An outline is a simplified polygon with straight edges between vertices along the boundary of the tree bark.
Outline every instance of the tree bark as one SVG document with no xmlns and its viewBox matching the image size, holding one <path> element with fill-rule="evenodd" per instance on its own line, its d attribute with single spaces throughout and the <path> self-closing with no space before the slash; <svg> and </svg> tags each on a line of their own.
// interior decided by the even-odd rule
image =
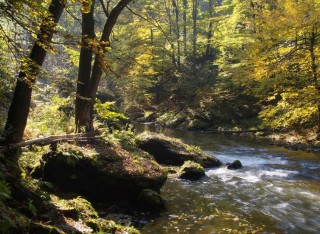
<svg viewBox="0 0 320 234">
<path fill-rule="evenodd" d="M 179 17 L 179 10 L 178 1 L 174 0 L 172 0 L 172 4 L 174 8 L 175 14 L 175 20 L 176 28 L 175 33 L 176 31 L 177 47 L 177 67 L 180 72 L 181 68 L 181 53 L 180 38 L 180 34 Z"/>
<path fill-rule="evenodd" d="M 212 55 L 211 41 L 213 34 L 213 25 L 212 21 L 213 13 L 213 0 L 209 0 L 209 4 L 208 8 L 209 14 L 210 21 L 209 19 L 209 24 L 207 36 L 207 41 L 206 54 L 206 58 L 210 58 Z"/>
<path fill-rule="evenodd" d="M 45 47 L 49 47 L 54 33 L 55 33 L 55 27 L 59 20 L 65 6 L 64 1 L 60 0 L 52 0 L 48 10 L 50 16 L 44 20 L 40 28 L 40 31 L 37 36 L 37 40 L 33 47 L 26 63 L 21 65 L 19 76 L 15 87 L 13 99 L 10 106 L 5 127 L 5 143 L 16 143 L 21 141 L 27 122 L 30 107 L 32 91 L 32 87 L 34 84 L 37 76 L 39 75 L 40 69 L 45 59 L 47 52 Z M 48 25 L 48 21 L 52 22 L 54 23 Z"/>
<path fill-rule="evenodd" d="M 166 4 L 166 10 L 169 21 L 169 34 L 170 36 L 168 41 L 170 45 L 172 51 L 171 54 L 172 63 L 177 69 L 177 64 L 175 54 L 175 48 L 174 43 L 172 39 L 173 27 L 173 23 L 171 11 L 172 11 L 170 1 L 169 2 L 167 6 Z"/>
<path fill-rule="evenodd" d="M 187 14 L 188 4 L 187 0 L 183 0 L 183 36 L 184 50 L 184 54 L 186 57 L 187 53 Z"/>
<path fill-rule="evenodd" d="M 317 138 L 320 139 L 320 103 L 319 99 L 320 95 L 320 87 L 318 79 L 318 74 L 317 69 L 318 71 L 318 66 L 316 62 L 315 46 L 317 37 L 318 36 L 316 32 L 317 31 L 315 26 L 313 26 L 312 29 L 312 31 L 310 35 L 310 45 L 309 49 L 310 53 L 311 63 L 312 76 L 313 82 L 317 91 L 318 97 L 318 102 L 317 107 L 318 111 L 317 122 L 317 131 L 318 135 Z"/>
<path fill-rule="evenodd" d="M 117 4 L 111 11 L 107 20 L 104 27 L 100 41 L 100 45 L 97 49 L 93 66 L 89 85 L 86 88 L 86 93 L 85 97 L 89 100 L 85 102 L 84 105 L 79 106 L 78 112 L 82 115 L 87 115 L 83 122 L 78 121 L 77 129 L 85 128 L 85 131 L 89 131 L 93 130 L 93 108 L 95 101 L 99 83 L 104 70 L 106 69 L 106 62 L 104 56 L 105 56 L 106 48 L 110 46 L 110 36 L 114 26 L 119 16 L 122 11 L 132 0 L 120 0 Z"/>
<path fill-rule="evenodd" d="M 87 89 L 90 85 L 90 81 L 92 65 L 93 53 L 93 49 L 89 42 L 95 40 L 94 19 L 94 9 L 95 1 L 93 0 L 91 7 L 90 12 L 82 12 L 82 42 L 80 54 L 79 65 L 79 70 L 78 75 L 76 96 L 75 115 L 76 132 L 81 132 L 81 128 L 85 127 L 85 131 L 89 131 L 93 130 L 93 122 L 91 119 L 91 113 L 86 111 L 82 110 L 86 103 L 91 100 L 87 97 Z"/>
<path fill-rule="evenodd" d="M 193 19 L 193 64 L 195 67 L 197 56 L 197 24 L 198 6 L 198 0 L 192 0 L 192 5 L 193 9 L 192 13 Z"/>
</svg>

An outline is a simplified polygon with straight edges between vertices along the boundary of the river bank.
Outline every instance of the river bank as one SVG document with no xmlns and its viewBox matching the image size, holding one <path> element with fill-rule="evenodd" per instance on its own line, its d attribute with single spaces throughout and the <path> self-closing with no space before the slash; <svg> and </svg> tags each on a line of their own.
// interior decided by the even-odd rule
<svg viewBox="0 0 320 234">
<path fill-rule="evenodd" d="M 297 130 L 285 131 L 276 131 L 261 129 L 241 129 L 221 128 L 213 129 L 209 127 L 207 128 L 199 128 L 187 129 L 186 131 L 202 132 L 215 135 L 233 135 L 248 138 L 255 141 L 267 143 L 268 144 L 286 148 L 292 150 L 300 150 L 308 152 L 320 152 L 320 141 L 317 137 L 317 131 L 314 129 Z M 179 128 L 167 126 L 156 122 L 149 122 L 145 123 L 136 123 L 135 126 L 146 126 L 144 127 L 138 127 L 138 132 L 143 131 L 140 129 L 156 131 L 163 128 L 185 130 L 184 128 Z"/>
</svg>

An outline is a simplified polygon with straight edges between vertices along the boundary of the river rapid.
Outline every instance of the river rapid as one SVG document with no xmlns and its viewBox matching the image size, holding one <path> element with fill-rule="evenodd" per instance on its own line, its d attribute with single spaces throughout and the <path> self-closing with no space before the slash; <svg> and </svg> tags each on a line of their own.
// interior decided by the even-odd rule
<svg viewBox="0 0 320 234">
<path fill-rule="evenodd" d="M 180 139 L 186 143 L 196 145 L 209 154 L 214 155 L 224 163 L 238 159 L 242 162 L 243 168 L 235 171 L 224 168 L 212 169 L 206 169 L 206 177 L 196 182 L 168 179 L 161 192 L 166 204 L 166 211 L 146 223 L 141 229 L 141 233 L 188 233 L 192 234 L 225 233 L 320 233 L 320 154 L 297 151 L 293 151 L 259 142 L 252 139 L 236 136 L 216 135 L 198 132 L 171 130 L 157 130 L 157 131 Z M 138 126 L 138 132 L 142 131 L 144 127 Z"/>
</svg>

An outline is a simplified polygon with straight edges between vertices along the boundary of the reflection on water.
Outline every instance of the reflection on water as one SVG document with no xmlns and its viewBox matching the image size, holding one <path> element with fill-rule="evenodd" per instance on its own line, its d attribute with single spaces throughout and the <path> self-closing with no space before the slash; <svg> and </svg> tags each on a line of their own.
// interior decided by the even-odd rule
<svg viewBox="0 0 320 234">
<path fill-rule="evenodd" d="M 255 141 L 233 136 L 212 135 L 200 132 L 161 130 L 164 134 L 182 139 L 185 142 L 200 146 L 204 151 L 215 156 L 224 162 L 231 162 L 237 158 L 244 164 L 242 169 L 235 171 L 228 170 L 224 168 L 206 170 L 206 177 L 197 182 L 191 182 L 180 180 L 168 180 L 162 190 L 162 194 L 166 201 L 168 210 L 142 228 L 141 233 L 233 233 L 237 231 L 241 233 L 320 233 L 320 155 L 316 154 L 297 151 L 292 151 L 259 143 Z"/>
</svg>

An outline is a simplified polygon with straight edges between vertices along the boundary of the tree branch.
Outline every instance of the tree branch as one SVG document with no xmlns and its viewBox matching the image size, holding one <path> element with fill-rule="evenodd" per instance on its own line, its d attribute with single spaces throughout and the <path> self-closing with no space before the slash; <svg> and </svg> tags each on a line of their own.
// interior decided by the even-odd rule
<svg viewBox="0 0 320 234">
<path fill-rule="evenodd" d="M 94 132 L 90 132 L 83 134 L 76 134 L 58 135 L 54 135 L 46 137 L 25 141 L 17 143 L 13 143 L 5 146 L 0 146 L 0 153 L 2 153 L 12 149 L 14 149 L 31 145 L 37 145 L 42 146 L 51 144 L 57 142 L 68 142 L 73 141 L 71 142 L 82 141 L 86 141 L 92 139 L 98 139 L 102 137 L 96 135 L 100 135 L 98 131 L 92 131 Z"/>
</svg>

